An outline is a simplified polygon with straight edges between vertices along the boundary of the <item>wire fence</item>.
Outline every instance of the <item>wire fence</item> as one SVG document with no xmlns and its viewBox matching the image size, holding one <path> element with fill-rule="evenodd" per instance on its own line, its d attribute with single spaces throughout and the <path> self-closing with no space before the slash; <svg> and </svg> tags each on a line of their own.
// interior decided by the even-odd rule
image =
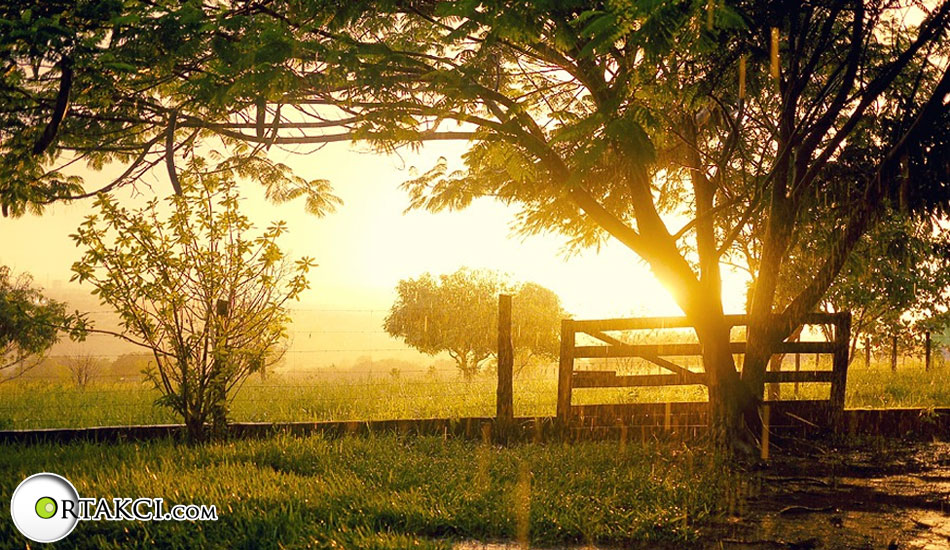
<svg viewBox="0 0 950 550">
<path fill-rule="evenodd" d="M 411 419 L 494 416 L 497 378 L 492 358 L 485 361 L 479 374 L 465 378 L 447 354 L 426 355 L 393 338 L 382 328 L 388 309 L 306 308 L 293 310 L 287 350 L 280 362 L 267 372 L 250 376 L 231 399 L 229 416 L 232 421 L 269 422 Z M 175 423 L 180 421 L 171 410 L 155 402 L 161 395 L 140 373 L 155 362 L 147 352 L 103 335 L 92 335 L 84 343 L 61 343 L 42 363 L 14 379 L 0 383 L 0 429 L 22 429 Z M 950 406 L 950 378 L 939 357 L 932 371 L 924 372 L 920 357 L 902 357 L 897 373 L 892 373 L 884 357 L 867 367 L 859 357 L 852 365 L 848 386 L 848 406 Z M 557 397 L 557 358 L 552 356 L 515 357 L 514 412 L 516 416 L 554 416 Z M 706 401 L 706 389 L 699 385 L 656 388 L 594 388 L 575 391 L 574 404 L 688 401 Z M 621 374 L 658 374 L 666 371 L 638 358 L 599 358 L 576 362 L 577 370 L 611 370 Z M 782 393 L 802 399 L 826 398 L 827 389 L 818 384 L 794 389 L 788 384 Z M 672 338 L 681 342 L 690 338 L 688 330 L 673 334 L 643 333 L 629 336 L 631 342 Z M 96 324 L 117 326 L 117 318 L 112 311 L 94 311 L 89 314 Z M 802 356 L 808 367 L 830 369 L 830 356 Z M 699 357 L 668 358 L 689 370 L 702 371 Z M 81 359 L 88 363 L 88 376 L 82 381 L 75 372 Z M 782 370 L 793 369 L 793 358 L 785 357 Z"/>
</svg>

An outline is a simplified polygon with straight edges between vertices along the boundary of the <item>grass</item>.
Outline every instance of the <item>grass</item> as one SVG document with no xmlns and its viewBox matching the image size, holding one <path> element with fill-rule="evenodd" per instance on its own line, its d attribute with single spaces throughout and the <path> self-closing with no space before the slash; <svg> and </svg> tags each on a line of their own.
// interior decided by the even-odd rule
<svg viewBox="0 0 950 550">
<path fill-rule="evenodd" d="M 264 380 L 254 377 L 238 393 L 231 407 L 231 420 L 265 422 L 491 416 L 495 410 L 495 380 L 488 375 L 466 381 L 449 374 L 360 377 L 337 376 L 323 372 L 301 375 L 274 375 Z M 148 386 L 134 382 L 96 382 L 82 390 L 64 381 L 40 381 L 23 379 L 0 384 L 0 427 L 16 429 L 169 423 L 178 421 L 169 410 L 153 405 L 157 393 Z M 919 364 L 908 361 L 893 374 L 887 364 L 873 364 L 866 368 L 859 359 L 850 367 L 847 394 L 847 407 L 925 407 L 950 406 L 950 366 L 937 366 L 927 373 Z M 574 403 L 605 403 L 683 401 L 701 401 L 706 399 L 705 389 L 698 385 L 660 388 L 586 389 L 574 392 Z M 555 413 L 557 381 L 553 371 L 515 379 L 515 415 L 549 416 Z M 782 398 L 822 399 L 828 396 L 828 384 L 802 384 L 796 396 L 792 384 L 782 384 Z M 815 369 L 810 357 L 801 364 L 802 370 Z M 825 359 L 818 368 L 829 369 L 831 365 Z M 784 369 L 791 368 L 788 357 Z M 605 368 L 599 364 L 587 368 Z"/>
<path fill-rule="evenodd" d="M 6 447 L 0 458 L 0 515 L 9 518 L 9 499 L 17 483 L 38 470 L 56 472 L 71 480 L 82 497 L 165 497 L 167 504 L 215 504 L 218 522 L 81 522 L 73 533 L 51 548 L 449 548 L 454 540 L 509 540 L 527 532 L 533 545 L 659 543 L 683 544 L 695 539 L 702 524 L 717 513 L 722 494 L 736 481 L 703 451 L 670 444 L 620 447 L 615 443 L 525 444 L 504 449 L 449 438 L 383 436 L 329 440 L 318 437 L 276 436 L 267 440 L 237 441 L 188 448 L 166 441 L 115 444 L 17 445 Z M 0 548 L 23 548 L 24 541 L 9 520 L 0 522 Z"/>
</svg>

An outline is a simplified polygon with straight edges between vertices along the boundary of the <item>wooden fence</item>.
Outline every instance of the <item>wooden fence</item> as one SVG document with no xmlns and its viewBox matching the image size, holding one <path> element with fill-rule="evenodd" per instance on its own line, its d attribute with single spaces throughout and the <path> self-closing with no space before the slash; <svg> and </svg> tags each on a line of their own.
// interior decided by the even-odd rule
<svg viewBox="0 0 950 550">
<path fill-rule="evenodd" d="M 689 328 L 693 325 L 684 317 L 647 317 L 637 318 L 594 320 L 562 320 L 558 386 L 557 417 L 559 426 L 568 427 L 580 415 L 588 416 L 603 406 L 589 405 L 580 408 L 572 404 L 572 392 L 576 388 L 648 387 L 707 384 L 707 373 L 693 371 L 668 359 L 670 357 L 701 356 L 701 346 L 697 343 L 631 344 L 606 333 L 613 331 Z M 765 375 L 766 384 L 791 383 L 831 383 L 831 389 L 827 403 L 832 423 L 839 419 L 844 406 L 849 347 L 851 317 L 850 312 L 836 313 L 811 313 L 804 320 L 804 325 L 831 325 L 833 329 L 831 341 L 785 341 L 776 346 L 774 354 L 829 354 L 833 356 L 832 370 L 811 370 L 779 371 L 774 361 Z M 615 370 L 575 370 L 575 360 L 589 358 L 622 358 L 626 357 L 639 358 L 665 369 L 668 373 L 660 374 L 618 375 Z M 726 320 L 730 327 L 746 326 L 747 315 L 727 315 Z M 600 341 L 603 345 L 576 345 L 576 336 L 579 332 Z M 731 342 L 730 347 L 733 354 L 745 354 L 746 342 Z M 643 409 L 644 404 L 619 405 Z M 609 406 L 612 415 L 617 413 L 619 406 Z M 770 392 L 773 397 L 778 393 Z"/>
</svg>

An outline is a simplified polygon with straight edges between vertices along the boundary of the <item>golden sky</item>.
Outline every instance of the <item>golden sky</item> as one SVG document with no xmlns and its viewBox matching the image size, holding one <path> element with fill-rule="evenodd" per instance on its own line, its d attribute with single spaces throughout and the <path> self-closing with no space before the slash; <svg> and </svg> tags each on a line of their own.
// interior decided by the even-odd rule
<svg viewBox="0 0 950 550">
<path fill-rule="evenodd" d="M 676 314 L 680 312 L 664 288 L 628 249 L 612 241 L 598 252 L 591 250 L 566 259 L 561 251 L 565 239 L 555 234 L 522 239 L 511 234 L 510 226 L 517 209 L 483 198 L 464 211 L 435 214 L 418 211 L 403 214 L 409 199 L 397 186 L 409 177 L 409 167 L 427 170 L 440 155 L 456 161 L 467 144 L 460 142 L 427 144 L 419 153 L 403 151 L 398 155 L 378 155 L 349 144 L 332 144 L 316 152 L 301 155 L 272 150 L 271 158 L 289 164 L 301 177 L 329 179 L 344 203 L 336 213 L 322 219 L 306 214 L 298 203 L 276 206 L 266 202 L 256 184 L 243 184 L 244 209 L 260 227 L 279 219 L 287 220 L 290 230 L 282 244 L 292 257 L 311 256 L 321 265 L 311 275 L 312 288 L 302 299 L 303 305 L 360 309 L 389 309 L 398 280 L 425 272 L 448 273 L 462 266 L 494 269 L 509 273 L 514 279 L 535 281 L 559 293 L 568 311 L 581 318 L 638 314 Z M 54 206 L 43 215 L 0 220 L 0 261 L 18 271 L 29 271 L 43 286 L 70 279 L 69 266 L 81 256 L 68 237 L 91 209 L 91 200 Z M 171 192 L 164 171 L 157 171 L 145 186 L 140 184 L 138 196 L 130 188 L 118 192 L 120 197 L 131 202 Z M 736 312 L 742 308 L 742 277 L 725 272 L 726 310 Z M 107 174 L 84 172 L 88 188 L 108 182 Z"/>
</svg>

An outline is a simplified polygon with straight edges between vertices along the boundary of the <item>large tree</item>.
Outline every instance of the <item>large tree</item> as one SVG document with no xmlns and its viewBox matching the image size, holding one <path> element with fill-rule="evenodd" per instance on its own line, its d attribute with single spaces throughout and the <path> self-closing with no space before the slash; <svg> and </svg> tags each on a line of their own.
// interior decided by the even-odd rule
<svg viewBox="0 0 950 550">
<path fill-rule="evenodd" d="M 576 247 L 615 238 L 648 263 L 693 323 L 702 346 L 714 422 L 723 444 L 742 436 L 741 419 L 753 424 L 770 353 L 818 304 L 864 235 L 891 206 L 909 216 L 939 213 L 947 202 L 950 123 L 947 29 L 950 3 L 829 0 L 820 3 L 729 1 L 589 2 L 401 1 L 333 3 L 277 0 L 242 3 L 115 2 L 99 12 L 38 3 L 28 17 L 2 13 L 5 26 L 3 92 L 10 107 L 4 110 L 3 202 L 12 211 L 78 192 L 51 164 L 87 153 L 94 162 L 132 162 L 123 182 L 163 159 L 172 168 L 180 145 L 215 135 L 225 142 L 255 144 L 234 157 L 236 162 L 262 158 L 258 147 L 365 139 L 383 149 L 435 139 L 470 139 L 463 167 L 443 162 L 407 185 L 415 207 L 434 210 L 464 207 L 477 197 L 490 196 L 521 208 L 518 225 L 523 232 L 559 231 Z M 721 298 L 721 261 L 744 248 L 754 255 L 747 351 L 741 376 L 732 358 Z M 789 273 L 795 246 L 812 246 L 824 252 L 804 273 Z M 820 242 L 803 243 L 800 239 L 817 222 L 826 225 Z"/>
</svg>

